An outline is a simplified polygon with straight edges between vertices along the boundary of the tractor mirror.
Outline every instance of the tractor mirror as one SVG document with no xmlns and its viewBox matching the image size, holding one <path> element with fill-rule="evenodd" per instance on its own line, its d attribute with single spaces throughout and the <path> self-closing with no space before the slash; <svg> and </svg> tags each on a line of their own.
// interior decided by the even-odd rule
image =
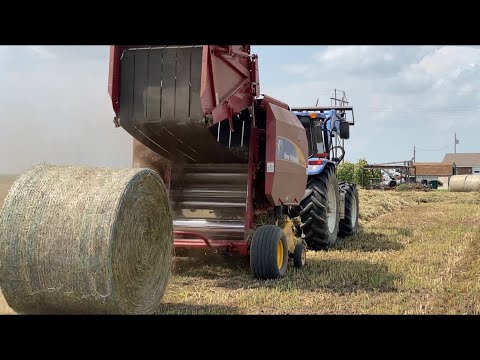
<svg viewBox="0 0 480 360">
<path fill-rule="evenodd" d="M 339 128 L 340 138 L 345 139 L 349 139 L 349 125 L 350 125 L 347 121 L 343 120 L 339 122 Z"/>
</svg>

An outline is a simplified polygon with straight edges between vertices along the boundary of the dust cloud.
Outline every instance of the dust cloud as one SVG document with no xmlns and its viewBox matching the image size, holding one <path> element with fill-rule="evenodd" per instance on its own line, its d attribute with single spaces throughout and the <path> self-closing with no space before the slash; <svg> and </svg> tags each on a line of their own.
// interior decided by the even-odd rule
<svg viewBox="0 0 480 360">
<path fill-rule="evenodd" d="M 110 167 L 132 167 L 132 137 L 121 128 L 115 128 L 113 122 L 114 115 L 108 91 L 109 46 L 56 46 L 52 47 L 24 46 L 0 46 L 0 174 L 16 174 L 24 172 L 34 165 L 42 163 L 103 166 Z"/>
</svg>

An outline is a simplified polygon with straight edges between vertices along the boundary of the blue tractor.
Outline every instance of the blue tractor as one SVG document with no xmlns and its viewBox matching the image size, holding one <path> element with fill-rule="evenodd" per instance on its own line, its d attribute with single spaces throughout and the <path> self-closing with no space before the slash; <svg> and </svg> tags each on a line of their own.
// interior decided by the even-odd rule
<svg viewBox="0 0 480 360">
<path fill-rule="evenodd" d="M 358 229 L 358 221 L 359 207 L 358 190 L 355 184 L 337 181 L 336 168 L 345 157 L 345 150 L 343 144 L 344 140 L 349 138 L 350 125 L 354 125 L 353 114 L 353 107 L 341 107 L 325 107 L 291 108 L 305 128 L 308 141 L 308 179 L 306 191 L 300 205 L 296 210 L 300 220 L 299 226 L 308 249 L 316 251 L 325 250 L 334 245 L 338 237 L 347 237 L 355 234 Z M 346 120 L 346 111 L 351 111 L 352 117 L 352 123 Z"/>
</svg>

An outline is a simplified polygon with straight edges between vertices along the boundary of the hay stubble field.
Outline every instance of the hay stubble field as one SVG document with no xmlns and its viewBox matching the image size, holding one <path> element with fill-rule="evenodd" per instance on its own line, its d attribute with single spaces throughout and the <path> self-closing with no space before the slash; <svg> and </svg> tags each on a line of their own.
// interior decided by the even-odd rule
<svg viewBox="0 0 480 360">
<path fill-rule="evenodd" d="M 285 278 L 277 281 L 258 281 L 251 278 L 247 261 L 243 259 L 224 259 L 220 257 L 200 258 L 176 258 L 172 275 L 159 313 L 176 314 L 480 314 L 480 302 L 480 193 L 360 191 L 362 231 L 356 236 L 339 241 L 333 250 L 326 252 L 308 253 L 308 266 L 299 272 L 290 267 Z M 15 176 L 0 174 L 0 206 Z M 0 315 L 13 313 L 0 294 Z"/>
</svg>

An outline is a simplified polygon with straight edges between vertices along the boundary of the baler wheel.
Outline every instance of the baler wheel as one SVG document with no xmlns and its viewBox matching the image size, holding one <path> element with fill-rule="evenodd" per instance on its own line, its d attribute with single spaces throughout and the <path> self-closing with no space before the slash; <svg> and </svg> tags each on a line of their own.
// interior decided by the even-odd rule
<svg viewBox="0 0 480 360">
<path fill-rule="evenodd" d="M 344 183 L 340 185 L 340 191 L 345 192 L 345 218 L 340 220 L 338 236 L 342 238 L 356 234 L 358 230 L 359 203 L 359 197 L 357 188 L 354 184 Z"/>
<path fill-rule="evenodd" d="M 286 272 L 288 261 L 288 247 L 286 235 L 281 229 L 281 228 L 275 225 L 263 225 L 256 229 L 252 239 L 250 250 L 250 266 L 252 274 L 258 279 L 264 280 L 269 279 L 275 279 L 283 277 Z"/>
<path fill-rule="evenodd" d="M 298 243 L 295 247 L 293 257 L 294 267 L 300 269 L 304 267 L 306 263 L 306 248 L 304 244 L 302 243 Z"/>
</svg>

